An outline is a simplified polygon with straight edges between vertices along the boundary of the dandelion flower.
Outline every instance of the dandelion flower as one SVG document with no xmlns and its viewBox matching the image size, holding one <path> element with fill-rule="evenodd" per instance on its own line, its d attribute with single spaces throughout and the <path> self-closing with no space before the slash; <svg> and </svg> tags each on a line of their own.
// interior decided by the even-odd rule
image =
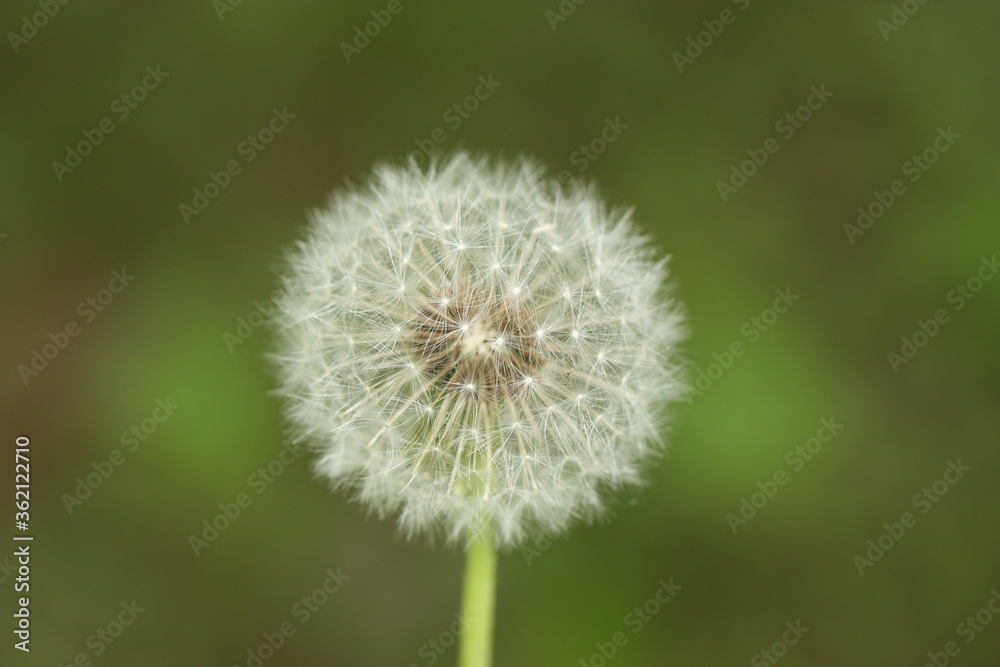
<svg viewBox="0 0 1000 667">
<path fill-rule="evenodd" d="M 642 467 L 660 449 L 664 406 L 682 394 L 675 349 L 682 335 L 680 309 L 667 290 L 665 263 L 634 228 L 629 211 L 609 212 L 591 187 L 558 185 L 530 160 L 501 164 L 460 154 L 422 170 L 416 164 L 378 166 L 369 184 L 333 194 L 328 207 L 314 213 L 307 235 L 288 255 L 278 313 L 281 342 L 276 358 L 288 415 L 297 439 L 312 442 L 320 453 L 315 469 L 380 515 L 396 513 L 403 531 L 459 541 L 484 530 L 497 548 L 510 548 L 536 533 L 559 534 L 576 519 L 586 520 L 601 512 L 605 493 L 638 481 Z"/>
</svg>

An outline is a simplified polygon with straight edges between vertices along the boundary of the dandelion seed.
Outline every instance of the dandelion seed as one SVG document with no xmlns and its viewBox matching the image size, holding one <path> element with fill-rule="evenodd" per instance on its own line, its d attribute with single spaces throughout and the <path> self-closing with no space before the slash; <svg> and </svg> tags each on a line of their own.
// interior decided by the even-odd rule
<svg viewBox="0 0 1000 667">
<path fill-rule="evenodd" d="M 381 165 L 368 186 L 334 194 L 327 208 L 315 213 L 306 238 L 289 254 L 278 318 L 282 340 L 277 359 L 281 386 L 296 439 L 313 442 L 320 453 L 315 469 L 379 514 L 397 513 L 404 532 L 459 540 L 487 526 L 496 546 L 508 549 L 537 534 L 553 535 L 602 511 L 602 493 L 638 481 L 642 468 L 659 448 L 664 406 L 682 393 L 675 348 L 682 336 L 681 315 L 666 286 L 666 265 L 635 230 L 628 213 L 609 214 L 592 189 L 577 185 L 565 188 L 546 180 L 534 163 L 497 164 L 460 154 L 427 169 Z"/>
</svg>

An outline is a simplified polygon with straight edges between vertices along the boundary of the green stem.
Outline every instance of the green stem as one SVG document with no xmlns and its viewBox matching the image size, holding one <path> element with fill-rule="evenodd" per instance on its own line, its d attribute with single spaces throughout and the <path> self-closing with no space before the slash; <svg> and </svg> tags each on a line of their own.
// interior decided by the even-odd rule
<svg viewBox="0 0 1000 667">
<path fill-rule="evenodd" d="M 493 534 L 487 525 L 473 540 L 468 549 L 462 604 L 462 617 L 466 627 L 461 641 L 459 661 L 459 667 L 490 667 L 492 663 L 492 642 L 496 577 L 496 554 L 493 543 Z"/>
</svg>

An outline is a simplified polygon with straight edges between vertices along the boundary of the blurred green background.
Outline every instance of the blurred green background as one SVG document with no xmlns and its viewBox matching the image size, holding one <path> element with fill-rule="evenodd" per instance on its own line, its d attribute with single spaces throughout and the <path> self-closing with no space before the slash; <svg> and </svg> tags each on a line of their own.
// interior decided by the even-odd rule
<svg viewBox="0 0 1000 667">
<path fill-rule="evenodd" d="M 428 147 L 536 156 L 553 170 L 595 180 L 611 204 L 635 207 L 637 221 L 669 255 L 693 333 L 685 348 L 694 373 L 712 374 L 676 413 L 669 454 L 649 474 L 649 486 L 617 496 L 610 519 L 500 560 L 496 665 L 922 665 L 953 641 L 952 665 L 1000 664 L 1000 618 L 981 612 L 1000 583 L 1000 451 L 1000 284 L 988 262 L 1000 249 L 998 7 L 990 2 L 561 2 L 100 2 L 3 4 L 0 190 L 4 447 L 22 433 L 32 437 L 33 650 L 27 657 L 11 648 L 12 573 L 3 569 L 4 664 L 69 665 L 81 653 L 95 665 L 223 667 L 255 664 L 250 655 L 285 624 L 294 631 L 263 665 L 454 665 L 450 631 L 460 594 L 462 554 L 398 538 L 393 521 L 379 521 L 314 479 L 306 457 L 280 464 L 284 424 L 263 357 L 273 338 L 256 310 L 274 290 L 273 262 L 332 188 L 364 178 L 372 163 Z M 213 542 L 196 550 L 190 539 L 239 498 L 250 501 Z M 816 435 L 824 418 L 843 426 L 808 462 L 787 454 Z M 633 613 L 670 579 L 683 588 L 636 629 Z M 109 644 L 100 637 L 132 600 L 144 611 Z M 342 587 L 306 616 L 303 604 L 339 568 Z M 51 336 L 66 343 L 38 374 L 24 371 Z M 923 346 L 895 370 L 887 355 L 904 349 L 903 337 Z M 778 289 L 799 297 L 783 314 L 768 313 Z M 80 502 L 66 501 L 88 474 L 101 484 Z M 868 568 L 858 562 L 880 538 L 887 551 Z M 104 289 L 122 268 L 134 278 L 117 294 Z M 914 516 L 899 538 L 883 535 L 906 511 Z M 744 499 L 762 506 L 743 524 L 735 523 Z M 851 233 L 861 207 L 874 213 L 868 229 Z M 4 488 L 11 489 L 12 457 L 3 456 Z M 950 461 L 970 469 L 941 483 Z M 475 100 L 480 77 L 500 84 Z M 618 631 L 628 641 L 602 657 Z M 785 623 L 809 628 L 799 639 Z M 59 338 L 70 321 L 79 335 Z M 167 417 L 157 400 L 177 405 Z"/>
</svg>

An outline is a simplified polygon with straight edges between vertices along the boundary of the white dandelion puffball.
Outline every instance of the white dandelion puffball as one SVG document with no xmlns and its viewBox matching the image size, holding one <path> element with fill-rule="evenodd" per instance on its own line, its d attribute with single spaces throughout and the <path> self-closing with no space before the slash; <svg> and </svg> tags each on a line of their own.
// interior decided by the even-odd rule
<svg viewBox="0 0 1000 667">
<path fill-rule="evenodd" d="M 658 451 L 664 406 L 683 392 L 675 350 L 683 332 L 680 308 L 666 290 L 666 265 L 637 233 L 627 211 L 610 215 L 591 187 L 559 186 L 528 159 L 505 165 L 460 154 L 428 167 L 381 165 L 367 186 L 334 193 L 328 207 L 313 214 L 307 237 L 289 253 L 277 318 L 281 341 L 275 361 L 296 439 L 313 443 L 321 454 L 315 468 L 381 516 L 397 512 L 403 531 L 460 541 L 479 530 L 491 530 L 497 547 L 511 548 L 530 535 L 561 533 L 573 520 L 593 518 L 602 508 L 601 492 L 637 482 L 642 465 Z"/>
</svg>

